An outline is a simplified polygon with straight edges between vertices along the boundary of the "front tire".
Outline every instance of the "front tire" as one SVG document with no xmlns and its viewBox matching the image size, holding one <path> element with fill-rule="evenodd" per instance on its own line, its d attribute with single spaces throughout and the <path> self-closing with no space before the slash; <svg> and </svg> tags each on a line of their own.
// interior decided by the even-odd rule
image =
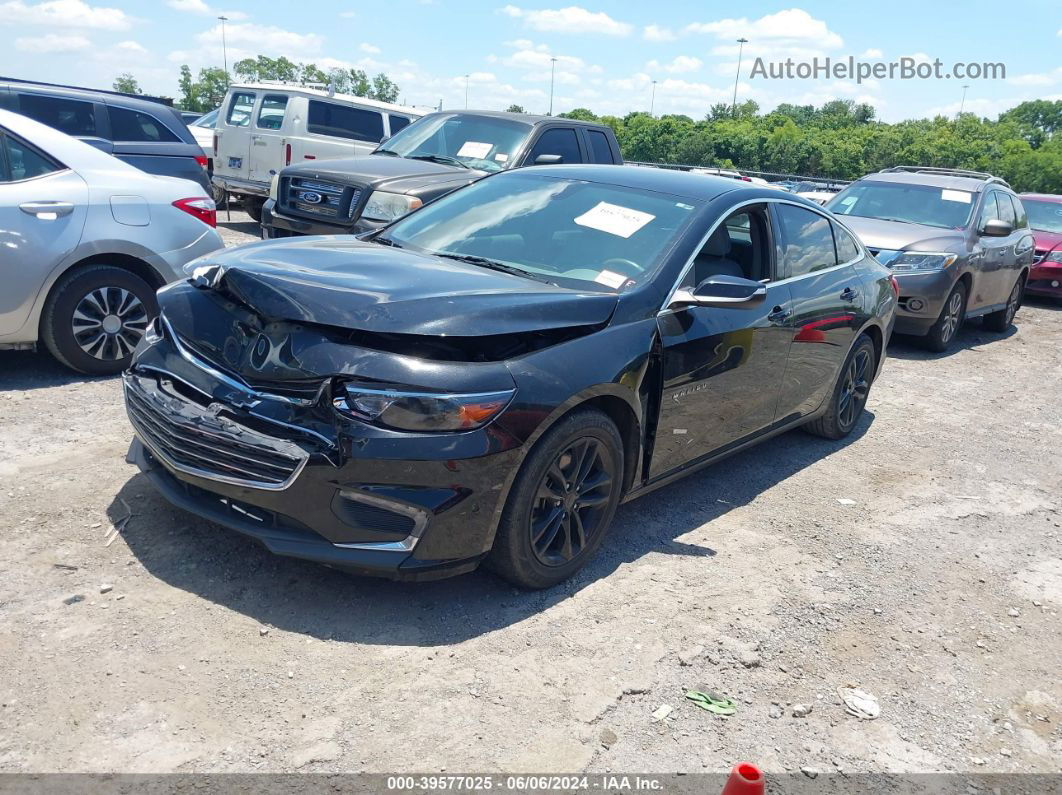
<svg viewBox="0 0 1062 795">
<path fill-rule="evenodd" d="M 1002 333 L 1009 329 L 1021 304 L 1024 291 L 1023 279 L 1019 276 L 1016 280 L 1004 309 L 986 315 L 984 319 L 984 327 L 990 331 Z"/>
<path fill-rule="evenodd" d="M 810 433 L 829 439 L 838 440 L 848 435 L 854 429 L 865 407 L 876 368 L 876 356 L 874 344 L 866 335 L 861 335 L 854 345 L 841 369 L 826 412 L 803 427 Z"/>
<path fill-rule="evenodd" d="M 965 285 L 961 280 L 955 286 L 945 302 L 940 315 L 924 339 L 924 345 L 930 350 L 937 352 L 944 352 L 948 350 L 956 336 L 964 321 L 967 299 L 967 290 Z"/>
<path fill-rule="evenodd" d="M 63 277 L 53 290 L 42 315 L 41 330 L 44 343 L 55 358 L 69 368 L 88 375 L 114 375 L 129 367 L 134 349 L 144 334 L 148 324 L 158 313 L 155 291 L 148 283 L 128 270 L 108 265 L 93 265 L 72 272 Z"/>
<path fill-rule="evenodd" d="M 548 588 L 566 580 L 585 565 L 599 548 L 612 521 L 621 496 L 623 476 L 623 444 L 616 426 L 605 414 L 593 409 L 581 409 L 561 420 L 538 441 L 525 461 L 511 489 L 487 563 L 488 567 L 513 584 L 528 589 Z"/>
</svg>

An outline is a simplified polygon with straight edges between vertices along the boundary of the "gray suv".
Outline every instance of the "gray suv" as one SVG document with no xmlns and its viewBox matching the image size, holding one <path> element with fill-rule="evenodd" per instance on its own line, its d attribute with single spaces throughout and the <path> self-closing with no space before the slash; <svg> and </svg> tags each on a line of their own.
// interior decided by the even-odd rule
<svg viewBox="0 0 1062 795">
<path fill-rule="evenodd" d="M 982 172 L 929 167 L 899 166 L 871 174 L 853 183 L 827 203 L 827 209 L 844 218 L 848 226 L 883 264 L 891 268 L 900 286 L 895 332 L 923 337 L 927 347 L 936 351 L 947 351 L 965 319 L 984 316 L 987 329 L 1001 332 L 1009 328 L 1022 300 L 1026 279 L 1033 263 L 1034 242 L 1022 203 L 1004 180 Z"/>
</svg>

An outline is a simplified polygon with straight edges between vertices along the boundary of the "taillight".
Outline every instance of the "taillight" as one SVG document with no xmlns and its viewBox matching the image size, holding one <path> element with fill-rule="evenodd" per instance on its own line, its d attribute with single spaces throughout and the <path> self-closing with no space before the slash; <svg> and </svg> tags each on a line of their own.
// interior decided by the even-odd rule
<svg viewBox="0 0 1062 795">
<path fill-rule="evenodd" d="M 289 142 L 285 147 L 285 165 L 290 165 L 291 161 L 292 153 L 292 147 Z"/>
<path fill-rule="evenodd" d="M 213 135 L 213 152 L 215 159 L 218 155 L 219 143 L 219 138 L 216 132 Z"/>
<path fill-rule="evenodd" d="M 208 165 L 208 158 L 204 155 L 199 155 L 194 157 L 196 161 L 203 169 L 207 169 Z"/>
<path fill-rule="evenodd" d="M 180 199 L 173 202 L 173 206 L 195 217 L 204 223 L 211 227 L 216 228 L 216 205 L 212 199 L 204 197 L 190 198 Z"/>
<path fill-rule="evenodd" d="M 890 284 L 892 288 L 896 298 L 898 299 L 900 295 L 900 287 L 896 278 L 894 275 L 890 274 L 889 277 Z"/>
</svg>

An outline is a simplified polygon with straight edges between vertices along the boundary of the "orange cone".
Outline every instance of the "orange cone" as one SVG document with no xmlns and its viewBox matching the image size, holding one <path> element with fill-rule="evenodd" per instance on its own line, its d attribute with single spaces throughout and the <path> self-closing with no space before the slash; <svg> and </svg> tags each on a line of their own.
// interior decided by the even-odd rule
<svg viewBox="0 0 1062 795">
<path fill-rule="evenodd" d="M 762 772 L 755 766 L 750 763 L 743 762 L 734 766 L 720 795 L 764 795 L 764 778 Z"/>
</svg>

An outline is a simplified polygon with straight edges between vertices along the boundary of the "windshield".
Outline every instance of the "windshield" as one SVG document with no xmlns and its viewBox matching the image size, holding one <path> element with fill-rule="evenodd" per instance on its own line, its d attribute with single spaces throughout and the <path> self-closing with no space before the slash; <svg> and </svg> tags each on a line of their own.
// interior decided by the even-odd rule
<svg viewBox="0 0 1062 795">
<path fill-rule="evenodd" d="M 1035 200 L 1022 197 L 1021 201 L 1027 212 L 1029 225 L 1033 230 L 1062 234 L 1062 202 L 1054 202 Z"/>
<path fill-rule="evenodd" d="M 508 119 L 473 115 L 444 114 L 425 117 L 401 130 L 381 145 L 376 152 L 389 152 L 410 158 L 454 160 L 471 168 L 492 172 L 500 171 L 511 164 L 511 159 L 529 135 L 531 127 L 524 123 Z"/>
<path fill-rule="evenodd" d="M 638 191 L 609 184 L 538 175 L 522 169 L 480 181 L 432 203 L 383 231 L 382 241 L 428 253 L 486 260 L 482 265 L 517 269 L 566 287 L 620 290 L 647 281 L 656 269 L 663 254 L 694 214 L 695 206 L 681 198 L 653 192 Z"/>
<path fill-rule="evenodd" d="M 946 189 L 922 185 L 868 181 L 853 184 L 826 203 L 826 208 L 837 214 L 919 224 L 943 228 L 959 229 L 967 226 L 974 204 L 975 194 L 967 191 Z"/>
<path fill-rule="evenodd" d="M 194 126 L 211 128 L 215 127 L 218 114 L 218 109 L 209 112 L 195 120 L 192 124 Z"/>
</svg>

